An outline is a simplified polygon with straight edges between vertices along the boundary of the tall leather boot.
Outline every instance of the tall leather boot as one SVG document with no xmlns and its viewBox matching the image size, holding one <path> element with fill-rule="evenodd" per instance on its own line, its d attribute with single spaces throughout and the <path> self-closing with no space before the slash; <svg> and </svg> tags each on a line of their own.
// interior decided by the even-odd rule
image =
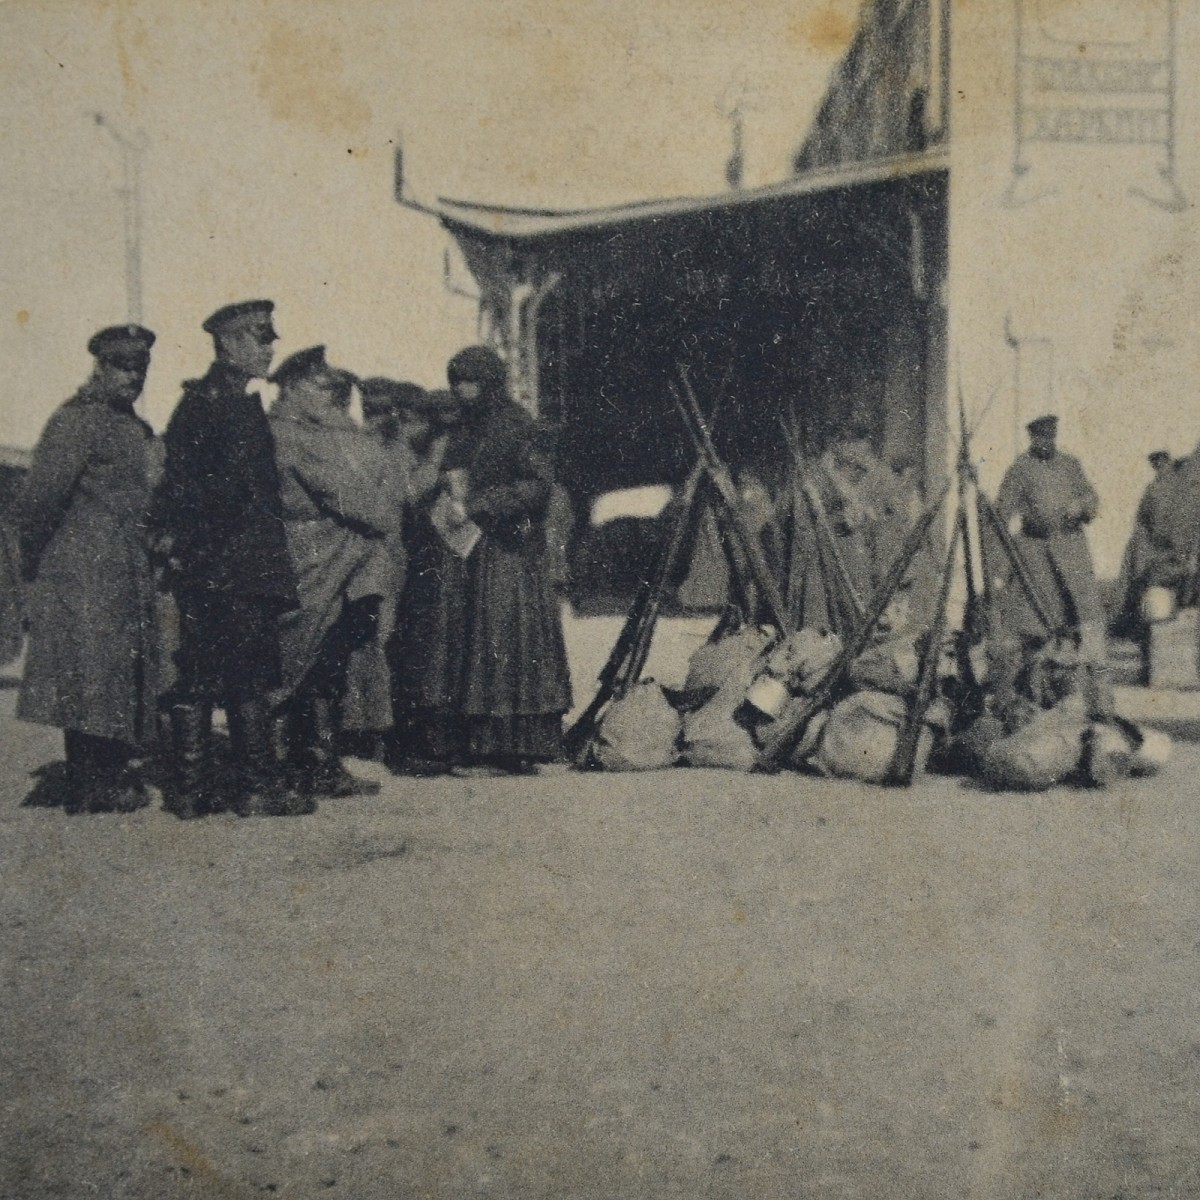
<svg viewBox="0 0 1200 1200">
<path fill-rule="evenodd" d="M 276 759 L 272 743 L 272 715 L 265 701 L 254 699 L 231 704 L 227 711 L 230 738 L 238 777 L 238 791 L 235 808 L 239 816 L 289 816 L 306 815 L 316 810 L 316 801 L 310 796 L 301 796 L 289 787 Z"/>
<path fill-rule="evenodd" d="M 310 695 L 304 705 L 304 743 L 303 752 L 304 768 L 300 777 L 300 788 L 308 794 L 330 798 L 343 798 L 377 795 L 381 789 L 378 782 L 355 776 L 345 768 L 337 752 L 337 733 L 332 699 Z"/>
<path fill-rule="evenodd" d="M 269 722 L 269 739 L 271 755 L 278 771 L 286 782 L 290 783 L 296 768 L 296 728 L 295 715 L 291 705 L 286 705 L 271 715 Z"/>
<path fill-rule="evenodd" d="M 61 785 L 50 790 L 48 794 L 48 803 L 60 805 L 69 813 L 86 812 L 91 770 L 87 755 L 86 740 L 74 730 L 64 730 L 65 759 Z"/>
<path fill-rule="evenodd" d="M 212 708 L 207 703 L 173 703 L 169 713 L 173 758 L 173 782 L 165 801 L 165 807 L 182 820 L 195 819 L 209 814 L 217 809 L 212 766 Z"/>
<path fill-rule="evenodd" d="M 129 750 L 124 744 L 113 740 L 69 730 L 65 738 L 69 776 L 72 782 L 74 810 L 92 813 L 130 813 L 146 806 L 149 800 L 145 790 L 129 770 Z"/>
</svg>

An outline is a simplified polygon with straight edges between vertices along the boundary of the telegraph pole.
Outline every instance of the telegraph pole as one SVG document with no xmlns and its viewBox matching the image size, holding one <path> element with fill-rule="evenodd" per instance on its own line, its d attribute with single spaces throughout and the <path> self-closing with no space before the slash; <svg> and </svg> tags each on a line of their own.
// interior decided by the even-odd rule
<svg viewBox="0 0 1200 1200">
<path fill-rule="evenodd" d="M 731 150 L 725 166 L 725 183 L 732 191 L 740 190 L 744 185 L 746 160 L 745 147 L 745 113 L 757 107 L 752 90 L 743 71 L 739 69 L 730 83 L 716 102 L 717 111 L 731 123 Z"/>
<path fill-rule="evenodd" d="M 142 158 L 149 141 L 141 129 L 127 134 L 97 111 L 92 114 L 95 124 L 108 132 L 121 150 L 123 178 L 118 194 L 122 197 L 125 243 L 126 303 L 128 322 L 141 325 L 143 316 L 142 295 L 142 188 Z"/>
</svg>

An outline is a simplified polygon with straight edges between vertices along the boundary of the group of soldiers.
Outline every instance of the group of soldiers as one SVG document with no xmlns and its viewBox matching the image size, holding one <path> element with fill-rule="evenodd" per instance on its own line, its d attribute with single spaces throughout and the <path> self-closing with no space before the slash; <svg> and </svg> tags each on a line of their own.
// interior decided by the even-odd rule
<svg viewBox="0 0 1200 1200">
<path fill-rule="evenodd" d="M 129 811 L 148 803 L 147 771 L 168 760 L 164 803 L 183 820 L 229 810 L 245 817 L 312 813 L 319 798 L 371 793 L 379 784 L 352 776 L 339 757 L 342 733 L 385 734 L 388 762 L 398 772 L 425 774 L 468 765 L 491 772 L 527 772 L 556 757 L 570 691 L 558 600 L 551 585 L 544 529 L 554 476 L 530 417 L 508 397 L 504 364 L 490 347 L 468 347 L 449 362 L 447 391 L 433 393 L 390 378 L 361 379 L 328 363 L 321 345 L 299 351 L 271 371 L 276 339 L 271 301 L 253 300 L 222 307 L 203 323 L 215 356 L 204 377 L 187 382 L 161 441 L 136 413 L 156 335 L 137 324 L 103 329 L 87 345 L 95 366 L 84 386 L 51 417 L 35 450 L 17 513 L 26 580 L 29 643 L 17 715 L 64 730 L 66 766 L 54 802 L 83 811 Z M 227 765 L 214 751 L 213 709 L 226 712 L 230 753 Z M 252 381 L 269 379 L 279 390 L 268 413 Z M 360 393 L 363 422 L 350 415 L 354 388 Z M 170 752 L 155 756 L 165 730 Z"/>
<path fill-rule="evenodd" d="M 36 448 L 17 511 L 31 636 L 17 716 L 63 729 L 66 761 L 58 802 L 86 811 L 129 810 L 147 803 L 145 765 L 168 762 L 164 802 L 182 819 L 228 810 L 246 816 L 312 813 L 319 798 L 371 793 L 379 784 L 352 776 L 340 758 L 348 735 L 359 735 L 399 773 L 430 774 L 453 770 L 524 773 L 558 757 L 571 694 L 556 583 L 563 576 L 545 538 L 557 484 L 533 419 L 508 396 L 504 363 L 488 346 L 467 347 L 447 364 L 448 390 L 433 392 L 388 377 L 361 379 L 327 362 L 322 345 L 301 350 L 271 370 L 277 338 L 270 300 L 223 306 L 203 323 L 215 356 L 205 376 L 187 383 L 161 440 L 136 413 L 156 335 L 136 324 L 103 329 L 88 342 L 95 366 L 84 386 L 51 417 Z M 1006 553 L 982 543 L 989 611 L 989 688 L 1003 701 L 1048 639 L 1069 639 L 1092 680 L 1092 709 L 1108 710 L 1104 611 L 1084 531 L 1099 502 L 1077 459 L 1058 450 L 1055 416 L 1029 423 L 1030 448 L 1008 470 L 996 500 Z M 778 500 L 743 480 L 743 519 L 765 543 L 777 539 L 778 600 L 793 628 L 848 629 L 876 590 L 925 502 L 909 473 L 878 458 L 866 428 L 848 427 L 813 461 L 794 450 L 793 485 Z M 1200 553 L 1200 454 L 1166 463 L 1143 499 L 1125 570 L 1130 590 L 1165 583 L 1186 603 Z M 894 626 L 924 627 L 938 574 L 933 543 L 884 617 Z M 227 714 L 229 762 L 214 753 L 213 712 Z M 258 379 L 277 385 L 269 413 L 251 384 Z M 754 582 L 754 572 L 729 571 L 727 587 Z M 356 388 L 363 420 L 351 415 Z"/>
</svg>

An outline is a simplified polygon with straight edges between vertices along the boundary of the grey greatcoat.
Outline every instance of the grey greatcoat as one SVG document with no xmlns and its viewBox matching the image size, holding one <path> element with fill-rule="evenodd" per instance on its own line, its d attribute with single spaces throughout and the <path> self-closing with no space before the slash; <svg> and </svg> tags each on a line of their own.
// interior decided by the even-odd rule
<svg viewBox="0 0 1200 1200">
<path fill-rule="evenodd" d="M 385 442 L 367 438 L 371 451 L 379 456 L 384 475 L 383 484 L 393 516 L 393 527 L 385 539 L 390 570 L 381 583 L 382 600 L 373 638 L 351 651 L 341 703 L 341 724 L 343 731 L 379 733 L 391 728 L 394 720 L 392 679 L 386 649 L 396 627 L 397 608 L 405 587 L 408 567 L 409 506 L 437 482 L 437 465 L 423 461 L 407 440 L 399 436 L 395 441 Z"/>
<path fill-rule="evenodd" d="M 30 626 L 28 656 L 16 714 L 23 719 L 138 746 L 154 733 L 159 670 L 154 581 L 145 543 L 153 438 L 150 428 L 132 412 L 116 410 L 86 386 L 51 417 L 36 449 L 19 504 L 18 518 L 27 576 L 33 577 L 26 605 Z"/>
<path fill-rule="evenodd" d="M 282 497 L 283 525 L 298 584 L 300 606 L 283 617 L 280 628 L 283 686 L 275 698 L 280 704 L 299 689 L 317 661 L 324 639 L 351 602 L 385 595 L 394 588 L 395 564 L 388 549 L 388 539 L 401 519 L 387 475 L 388 457 L 343 411 L 299 396 L 284 395 L 272 408 L 270 422 L 275 441 Z"/>
<path fill-rule="evenodd" d="M 1037 595 L 1056 631 L 1103 622 L 1103 608 L 1084 527 L 1096 517 L 1100 503 L 1077 458 L 1058 452 L 1046 460 L 1027 452 L 1018 457 L 1004 477 L 997 498 L 998 515 L 1007 523 L 1018 517 L 1021 523 L 1014 539 Z M 1008 582 L 1001 605 L 1003 625 L 1010 633 L 1033 637 L 1046 635 L 1023 591 L 1015 581 Z"/>
</svg>

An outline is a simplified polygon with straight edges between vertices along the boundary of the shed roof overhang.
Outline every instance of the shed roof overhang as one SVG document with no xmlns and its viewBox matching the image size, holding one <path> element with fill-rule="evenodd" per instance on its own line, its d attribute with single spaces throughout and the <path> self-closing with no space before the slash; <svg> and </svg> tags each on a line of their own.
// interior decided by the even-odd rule
<svg viewBox="0 0 1200 1200">
<path fill-rule="evenodd" d="M 936 311 L 944 278 L 949 155 L 941 150 L 824 169 L 760 188 L 567 212 L 511 208 L 447 199 L 428 209 L 454 237 L 480 290 L 480 306 L 505 344 L 515 396 L 535 411 L 566 422 L 565 447 L 582 482 L 609 485 L 662 481 L 686 468 L 685 438 L 676 435 L 666 382 L 680 353 L 696 368 L 698 390 L 714 392 L 732 361 L 742 421 L 728 431 L 728 443 L 774 437 L 780 397 L 804 396 L 822 420 L 835 424 L 857 393 L 905 410 L 923 430 L 925 407 L 917 392 L 939 388 L 927 371 L 913 367 L 940 316 Z M 912 398 L 899 405 L 885 376 L 908 379 Z M 545 309 L 520 302 L 552 281 Z"/>
<path fill-rule="evenodd" d="M 548 210 L 491 205 L 443 197 L 426 210 L 437 216 L 452 233 L 460 232 L 509 241 L 529 242 L 557 235 L 596 232 L 617 226 L 706 214 L 837 191 L 936 174 L 949 170 L 949 152 L 939 150 L 820 170 L 761 187 L 704 196 L 681 197 L 624 204 L 612 207 L 572 210 Z"/>
</svg>

